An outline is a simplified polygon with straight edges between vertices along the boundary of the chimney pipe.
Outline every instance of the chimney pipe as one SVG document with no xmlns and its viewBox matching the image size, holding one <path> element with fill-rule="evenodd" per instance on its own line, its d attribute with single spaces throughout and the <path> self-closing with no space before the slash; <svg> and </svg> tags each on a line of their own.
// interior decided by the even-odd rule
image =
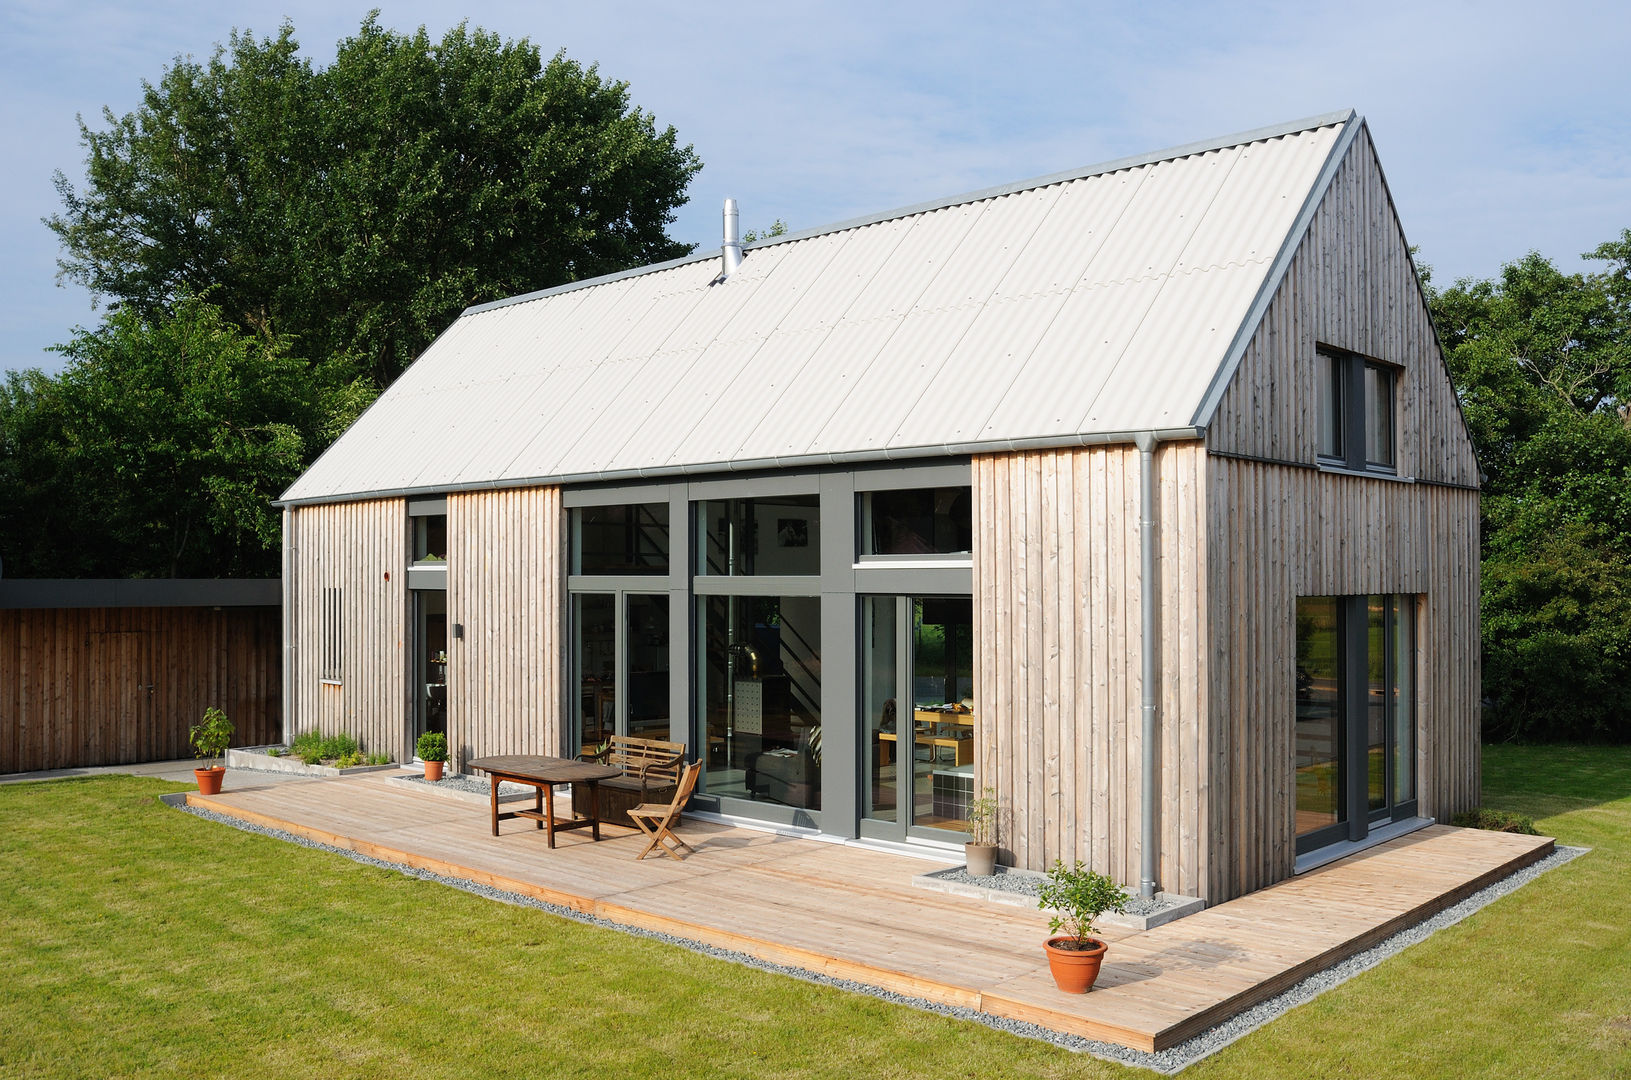
<svg viewBox="0 0 1631 1080">
<path fill-rule="evenodd" d="M 724 201 L 723 216 L 723 245 L 722 250 L 723 272 L 721 280 L 727 278 L 736 271 L 742 260 L 742 252 L 739 223 L 739 215 L 736 199 L 727 197 Z"/>
</svg>

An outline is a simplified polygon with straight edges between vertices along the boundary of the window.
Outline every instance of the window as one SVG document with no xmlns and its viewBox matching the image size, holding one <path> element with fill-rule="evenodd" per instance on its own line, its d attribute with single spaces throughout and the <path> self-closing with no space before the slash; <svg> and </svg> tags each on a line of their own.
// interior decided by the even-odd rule
<svg viewBox="0 0 1631 1080">
<path fill-rule="evenodd" d="M 323 682 L 340 683 L 343 658 L 343 591 L 339 588 L 323 588 L 322 593 L 322 660 L 320 677 Z"/>
<path fill-rule="evenodd" d="M 1395 412 L 1397 371 L 1394 367 L 1348 352 L 1322 347 L 1318 355 L 1318 455 L 1323 464 L 1360 471 L 1392 471 L 1396 468 Z"/>
<path fill-rule="evenodd" d="M 971 487 L 964 486 L 924 489 L 882 490 L 862 493 L 860 507 L 863 556 L 914 556 L 968 554 L 971 550 L 972 524 Z"/>
<path fill-rule="evenodd" d="M 413 562 L 417 564 L 434 563 L 445 563 L 447 550 L 447 519 L 445 514 L 413 517 L 414 541 Z"/>
<path fill-rule="evenodd" d="M 621 505 L 583 507 L 573 510 L 573 572 L 582 575 L 666 575 L 670 562 L 669 507 L 667 503 L 653 502 Z"/>
<path fill-rule="evenodd" d="M 703 501 L 696 504 L 702 542 L 698 557 L 697 573 L 704 576 L 787 575 L 819 575 L 821 538 L 819 497 L 815 495 L 786 495 L 758 498 Z"/>
</svg>

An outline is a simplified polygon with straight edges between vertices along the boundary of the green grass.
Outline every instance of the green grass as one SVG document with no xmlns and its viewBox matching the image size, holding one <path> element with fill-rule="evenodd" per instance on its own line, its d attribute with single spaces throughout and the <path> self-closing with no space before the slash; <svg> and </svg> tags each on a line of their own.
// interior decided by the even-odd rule
<svg viewBox="0 0 1631 1080">
<path fill-rule="evenodd" d="M 712 960 L 687 951 L 592 928 L 217 825 L 161 806 L 153 796 L 180 786 L 122 776 L 0 787 L 0 973 L 0 1077 L 421 1077 L 492 1075 L 588 1077 L 866 1077 L 1151 1076 L 974 1025 Z M 1631 1077 L 1631 749 L 1501 748 L 1486 751 L 1486 804 L 1533 815 L 1543 831 L 1596 850 L 1271 1024 L 1183 1074 L 1193 1076 Z"/>
</svg>

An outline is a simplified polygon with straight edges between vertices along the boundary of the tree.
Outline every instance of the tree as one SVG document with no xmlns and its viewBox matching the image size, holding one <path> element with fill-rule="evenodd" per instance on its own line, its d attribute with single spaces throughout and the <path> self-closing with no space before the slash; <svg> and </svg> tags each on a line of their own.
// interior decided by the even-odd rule
<svg viewBox="0 0 1631 1080">
<path fill-rule="evenodd" d="M 287 339 L 244 333 L 202 298 L 182 296 L 172 312 L 146 319 L 131 308 L 118 309 L 95 331 L 80 330 L 62 350 L 71 361 L 55 380 L 36 372 L 12 376 L 0 398 L 0 448 L 11 472 L 0 500 L 0 532 L 7 540 L 7 568 L 21 576 L 275 576 L 281 525 L 272 501 L 304 469 L 310 446 L 359 412 L 373 396 L 362 381 L 334 390 L 312 381 L 306 361 L 290 354 Z"/>
<path fill-rule="evenodd" d="M 1564 274 L 1536 252 L 1505 266 L 1495 281 L 1462 280 L 1440 293 L 1424 273 L 1435 318 L 1485 477 L 1483 502 L 1483 628 L 1486 737 L 1505 739 L 1631 740 L 1631 413 L 1631 229 L 1586 256 L 1609 264 L 1601 273 Z"/>
<path fill-rule="evenodd" d="M 289 335 L 300 355 L 386 385 L 467 305 L 671 258 L 691 250 L 665 234 L 700 163 L 692 150 L 630 102 L 626 86 L 559 54 L 544 63 L 536 46 L 459 25 L 434 44 L 422 28 L 410 37 L 380 28 L 375 12 L 324 69 L 299 56 L 292 25 L 265 39 L 235 31 L 206 64 L 179 57 L 156 84 L 144 84 L 142 105 L 120 118 L 104 109 L 104 130 L 79 125 L 87 156 L 84 187 L 56 176 L 65 211 L 46 220 L 62 241 L 61 275 L 151 320 L 189 291 L 203 291 L 241 329 Z"/>
</svg>

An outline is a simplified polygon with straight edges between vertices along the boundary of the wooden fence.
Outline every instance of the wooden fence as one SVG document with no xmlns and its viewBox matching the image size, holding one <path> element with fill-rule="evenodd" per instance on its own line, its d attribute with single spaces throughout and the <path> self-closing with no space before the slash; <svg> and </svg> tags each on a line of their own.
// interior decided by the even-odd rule
<svg viewBox="0 0 1631 1080">
<path fill-rule="evenodd" d="M 209 589 L 209 583 L 139 583 L 171 588 L 124 590 L 111 603 L 144 606 L 75 606 L 110 599 L 106 588 L 94 590 L 88 582 L 55 583 L 64 606 L 48 606 L 46 583 L 7 581 L 0 593 L 0 773 L 146 762 L 191 757 L 185 733 L 209 705 L 221 707 L 237 726 L 233 746 L 277 742 L 281 736 L 281 631 L 276 582 L 236 582 L 237 589 Z M 162 595 L 163 605 L 145 606 Z M 20 600 L 20 586 L 30 587 Z"/>
</svg>

